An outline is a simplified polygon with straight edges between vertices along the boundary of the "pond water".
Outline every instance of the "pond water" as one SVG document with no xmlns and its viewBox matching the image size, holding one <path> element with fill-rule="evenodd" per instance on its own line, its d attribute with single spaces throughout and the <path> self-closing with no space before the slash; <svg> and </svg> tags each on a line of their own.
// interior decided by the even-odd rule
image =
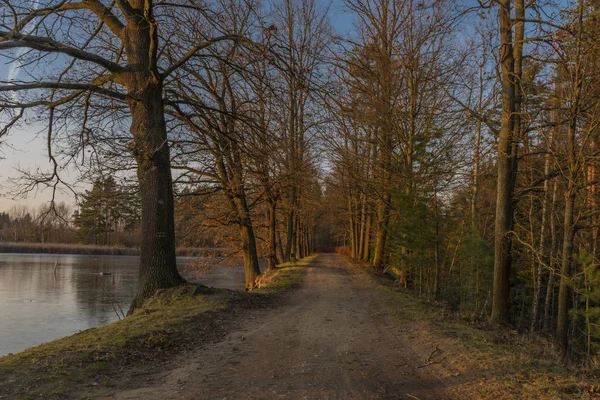
<svg viewBox="0 0 600 400">
<path fill-rule="evenodd" d="M 137 284 L 138 256 L 99 256 L 32 254 L 0 254 L 0 355 L 17 352 L 36 345 L 117 320 L 118 304 L 125 313 L 133 299 Z M 244 274 L 242 266 L 217 266 L 206 271 L 198 265 L 206 260 L 183 257 L 178 259 L 178 267 L 186 279 L 210 286 L 240 290 L 244 289 Z M 56 274 L 53 268 L 57 262 Z M 102 272 L 111 273 L 103 276 Z"/>
</svg>

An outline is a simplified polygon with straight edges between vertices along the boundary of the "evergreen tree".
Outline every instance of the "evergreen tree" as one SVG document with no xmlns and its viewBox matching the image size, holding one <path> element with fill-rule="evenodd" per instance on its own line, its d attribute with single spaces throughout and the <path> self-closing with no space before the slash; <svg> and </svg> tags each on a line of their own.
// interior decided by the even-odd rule
<svg viewBox="0 0 600 400">
<path fill-rule="evenodd" d="M 137 226 L 140 220 L 140 211 L 139 200 L 136 193 L 132 193 L 117 184 L 113 177 L 96 179 L 91 190 L 85 192 L 79 211 L 75 214 L 74 223 L 78 230 L 78 236 L 81 241 L 88 243 L 107 245 L 111 244 L 111 234 L 116 231 L 131 230 Z"/>
</svg>

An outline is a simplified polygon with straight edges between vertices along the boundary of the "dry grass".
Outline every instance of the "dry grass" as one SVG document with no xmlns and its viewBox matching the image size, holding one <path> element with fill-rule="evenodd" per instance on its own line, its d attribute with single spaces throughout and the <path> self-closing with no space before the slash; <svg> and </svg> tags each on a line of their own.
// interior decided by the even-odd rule
<svg viewBox="0 0 600 400">
<path fill-rule="evenodd" d="M 64 254 L 87 255 L 128 255 L 130 256 L 139 255 L 139 249 L 134 247 L 116 246 L 103 246 L 80 244 L 46 243 L 4 242 L 0 242 L 0 253 L 46 254 Z M 181 247 L 177 249 L 177 256 L 204 257 L 221 256 L 229 251 L 228 249 L 214 248 L 201 248 Z"/>
<path fill-rule="evenodd" d="M 41 253 L 50 254 L 71 254 L 94 255 L 139 255 L 139 249 L 119 246 L 101 246 L 78 244 L 44 243 L 27 243 L 21 242 L 17 243 L 9 242 L 0 243 L 0 253 L 28 253 L 37 254 Z"/>
<path fill-rule="evenodd" d="M 290 262 L 279 265 L 274 271 L 267 271 L 263 274 L 262 274 L 257 282 L 257 292 L 260 293 L 264 290 L 271 292 L 281 292 L 299 286 L 302 273 L 302 268 L 310 265 L 317 256 L 313 255 L 299 260 L 294 263 Z"/>
<path fill-rule="evenodd" d="M 427 303 L 415 295 L 399 286 L 385 276 L 378 275 L 364 268 L 359 269 L 367 273 L 376 284 L 383 296 L 391 314 L 406 325 L 402 334 L 426 355 L 438 346 L 441 353 L 437 358 L 444 359 L 442 365 L 446 374 L 444 378 L 460 398 L 483 399 L 583 399 L 596 398 L 595 390 L 600 382 L 598 375 L 562 359 L 550 340 L 540 336 L 518 334 L 514 331 L 494 328 L 483 322 L 456 314 L 452 314 L 438 306 Z"/>
</svg>

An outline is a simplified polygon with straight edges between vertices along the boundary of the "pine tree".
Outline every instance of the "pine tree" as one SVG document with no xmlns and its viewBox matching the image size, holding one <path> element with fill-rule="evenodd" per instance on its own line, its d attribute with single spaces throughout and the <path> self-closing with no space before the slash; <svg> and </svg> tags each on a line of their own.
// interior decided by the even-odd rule
<svg viewBox="0 0 600 400">
<path fill-rule="evenodd" d="M 85 192 L 79 211 L 75 217 L 75 225 L 78 229 L 78 238 L 84 242 L 96 244 L 111 245 L 111 233 L 120 230 L 131 230 L 139 223 L 140 215 L 139 199 L 133 194 L 120 187 L 113 177 L 96 179 L 91 190 Z"/>
</svg>

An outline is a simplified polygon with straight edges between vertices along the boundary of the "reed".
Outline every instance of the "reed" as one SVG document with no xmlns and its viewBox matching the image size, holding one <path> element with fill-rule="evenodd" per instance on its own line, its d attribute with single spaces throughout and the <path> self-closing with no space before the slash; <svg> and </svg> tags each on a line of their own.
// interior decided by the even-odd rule
<svg viewBox="0 0 600 400">
<path fill-rule="evenodd" d="M 102 246 L 79 244 L 45 243 L 5 242 L 0 242 L 0 253 L 42 254 L 65 254 L 88 255 L 121 255 L 130 256 L 139 255 L 139 248 L 120 246 Z M 221 256 L 227 252 L 225 249 L 215 248 L 197 248 L 183 247 L 177 249 L 177 256 L 198 257 Z"/>
</svg>

